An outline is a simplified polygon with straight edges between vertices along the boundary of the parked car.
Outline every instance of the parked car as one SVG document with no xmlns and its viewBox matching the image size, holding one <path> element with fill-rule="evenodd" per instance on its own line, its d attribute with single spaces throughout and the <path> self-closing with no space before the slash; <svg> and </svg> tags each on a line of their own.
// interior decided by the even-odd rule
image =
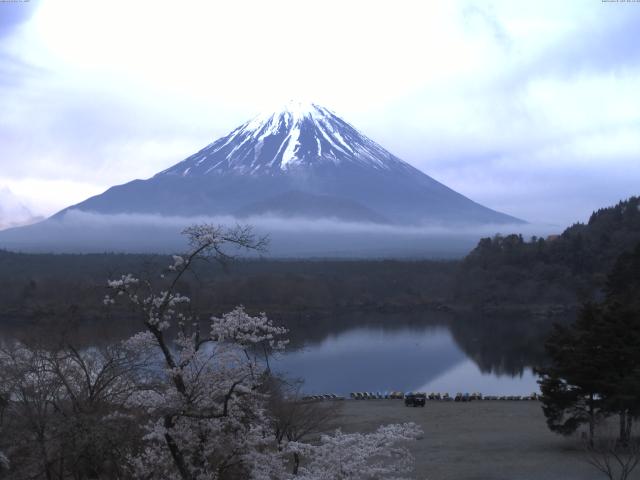
<svg viewBox="0 0 640 480">
<path fill-rule="evenodd" d="M 426 394 L 422 393 L 410 393 L 405 396 L 405 406 L 419 407 L 424 407 L 426 403 Z"/>
</svg>

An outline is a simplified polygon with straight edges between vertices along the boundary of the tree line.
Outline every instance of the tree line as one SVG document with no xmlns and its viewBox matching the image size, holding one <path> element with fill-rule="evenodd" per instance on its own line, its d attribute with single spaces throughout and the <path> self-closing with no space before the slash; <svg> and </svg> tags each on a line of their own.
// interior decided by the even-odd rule
<svg viewBox="0 0 640 480">
<path fill-rule="evenodd" d="M 407 311 L 451 305 L 493 306 L 576 305 L 601 295 L 605 279 L 617 256 L 640 242 L 640 214 L 638 197 L 633 197 L 614 206 L 598 210 L 592 214 L 587 224 L 575 224 L 556 237 L 526 239 L 517 234 L 485 238 L 462 260 L 339 260 L 323 259 L 301 260 L 247 259 L 237 261 L 229 272 L 221 268 L 195 268 L 194 275 L 182 280 L 197 302 L 202 301 L 202 309 L 217 314 L 241 302 L 251 311 L 267 310 L 273 314 L 330 313 L 349 311 Z M 162 267 L 163 256 L 107 253 L 78 255 L 64 254 L 24 254 L 0 251 L 0 319 L 22 321 L 67 314 L 70 307 L 82 310 L 84 319 L 99 319 L 102 313 L 97 300 L 103 292 L 103 278 L 125 270 L 142 276 Z M 216 292 L 216 297 L 196 298 L 202 289 Z"/>
<path fill-rule="evenodd" d="M 454 297 L 457 301 L 476 304 L 575 304 L 602 296 L 606 277 L 620 254 L 633 249 L 640 240 L 640 197 L 632 197 L 614 206 L 600 209 L 593 213 L 586 224 L 577 223 L 564 230 L 561 234 L 543 238 L 533 237 L 527 240 L 521 234 L 501 235 L 481 239 L 475 249 L 462 260 L 454 282 Z"/>
</svg>

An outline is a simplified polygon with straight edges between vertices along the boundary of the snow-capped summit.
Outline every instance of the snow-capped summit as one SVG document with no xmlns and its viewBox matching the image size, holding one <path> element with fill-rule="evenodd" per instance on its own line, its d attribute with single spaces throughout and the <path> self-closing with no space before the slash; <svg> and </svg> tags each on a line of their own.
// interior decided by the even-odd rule
<svg viewBox="0 0 640 480">
<path fill-rule="evenodd" d="M 391 154 L 379 145 L 362 134 L 327 108 L 311 103 L 290 101 L 277 111 L 259 115 L 238 127 L 226 136 L 219 139 L 185 160 L 159 174 L 166 175 L 194 176 L 229 173 L 259 175 L 276 175 L 301 167 L 323 168 L 348 165 L 361 168 L 391 171 L 414 171 L 413 167 Z"/>
</svg>

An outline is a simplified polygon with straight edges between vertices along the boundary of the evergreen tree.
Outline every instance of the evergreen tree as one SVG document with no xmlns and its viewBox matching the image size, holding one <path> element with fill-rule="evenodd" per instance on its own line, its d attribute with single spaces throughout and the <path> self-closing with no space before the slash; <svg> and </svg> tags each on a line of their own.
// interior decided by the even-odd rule
<svg viewBox="0 0 640 480">
<path fill-rule="evenodd" d="M 602 394 L 607 410 L 618 415 L 620 424 L 619 440 L 625 445 L 629 442 L 633 419 L 640 416 L 640 243 L 633 252 L 624 254 L 619 257 L 607 279 L 603 316 L 603 324 L 602 339 L 608 344 L 606 349 L 608 373 L 602 389 Z"/>
<path fill-rule="evenodd" d="M 619 441 L 624 445 L 628 444 L 633 420 L 640 415 L 640 244 L 634 251 L 620 256 L 607 280 L 605 301 L 600 305 L 586 304 L 575 323 L 569 327 L 557 327 L 549 337 L 545 346 L 550 359 L 550 366 L 538 370 L 542 394 L 543 408 L 550 430 L 567 435 L 573 433 L 582 424 L 589 423 L 590 442 L 592 442 L 597 420 L 603 416 L 618 415 L 620 424 Z"/>
<path fill-rule="evenodd" d="M 565 435 L 573 434 L 582 424 L 589 425 L 589 440 L 592 444 L 597 421 L 604 415 L 602 400 L 599 395 L 603 371 L 602 367 L 601 344 L 596 333 L 601 313 L 599 307 L 593 304 L 586 304 L 574 325 L 568 327 L 556 326 L 547 341 L 545 347 L 551 360 L 551 365 L 536 371 L 541 378 L 539 382 L 542 394 L 543 409 L 550 430 Z"/>
</svg>

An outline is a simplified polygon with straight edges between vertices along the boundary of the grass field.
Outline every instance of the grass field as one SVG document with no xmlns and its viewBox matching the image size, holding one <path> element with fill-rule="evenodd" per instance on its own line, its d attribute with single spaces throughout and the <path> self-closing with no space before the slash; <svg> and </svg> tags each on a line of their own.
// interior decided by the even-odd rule
<svg viewBox="0 0 640 480">
<path fill-rule="evenodd" d="M 594 480 L 607 478 L 588 464 L 580 441 L 576 438 L 565 438 L 548 431 L 540 403 L 535 401 L 477 401 L 465 403 L 428 401 L 424 408 L 406 408 L 401 400 L 373 400 L 355 401 L 349 400 L 344 402 L 337 422 L 345 432 L 370 431 L 382 424 L 412 421 L 418 423 L 424 431 L 424 437 L 408 446 L 416 458 L 416 468 L 413 477 L 418 479 L 441 480 Z"/>
</svg>

